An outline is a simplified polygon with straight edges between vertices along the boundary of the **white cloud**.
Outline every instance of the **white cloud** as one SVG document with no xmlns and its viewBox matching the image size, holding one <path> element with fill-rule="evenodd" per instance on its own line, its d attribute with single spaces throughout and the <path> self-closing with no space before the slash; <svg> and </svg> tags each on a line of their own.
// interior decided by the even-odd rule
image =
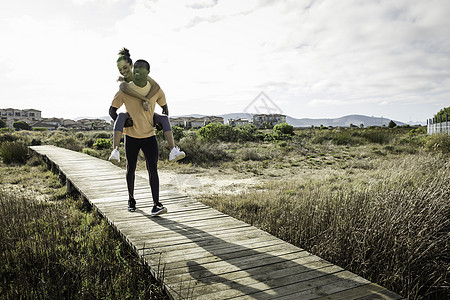
<svg viewBox="0 0 450 300">
<path fill-rule="evenodd" d="M 0 75 L 12 100 L 19 100 L 25 105 L 45 103 L 45 111 L 52 111 L 52 115 L 65 114 L 67 109 L 59 106 L 63 97 L 72 114 L 104 115 L 117 86 L 114 80 L 118 74 L 114 64 L 118 50 L 124 46 L 130 49 L 133 59 L 144 58 L 152 64 L 151 73 L 167 93 L 171 114 L 203 113 L 214 114 L 240 111 L 263 90 L 284 110 L 295 117 L 323 117 L 323 114 L 372 113 L 378 110 L 385 115 L 391 113 L 400 116 L 407 111 L 412 118 L 423 119 L 448 104 L 450 93 L 450 42 L 447 38 L 450 34 L 450 2 L 444 0 L 422 1 L 335 1 L 327 0 L 307 1 L 211 1 L 207 0 L 173 1 L 138 0 L 134 1 L 106 0 L 99 2 L 87 0 L 75 0 L 71 4 L 45 0 L 49 5 L 40 4 L 43 9 L 30 2 L 34 11 L 20 10 L 20 4 L 13 4 L 2 15 L 0 36 L 9 45 L 0 56 L 0 64 L 8 73 Z"/>
</svg>

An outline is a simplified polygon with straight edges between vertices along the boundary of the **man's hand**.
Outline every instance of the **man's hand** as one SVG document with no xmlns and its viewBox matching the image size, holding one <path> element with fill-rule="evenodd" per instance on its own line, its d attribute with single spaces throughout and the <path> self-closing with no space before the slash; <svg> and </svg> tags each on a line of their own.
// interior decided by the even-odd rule
<svg viewBox="0 0 450 300">
<path fill-rule="evenodd" d="M 156 130 L 158 130 L 158 131 L 163 129 L 162 124 L 160 123 L 156 123 L 155 126 Z"/>
<path fill-rule="evenodd" d="M 168 108 L 167 104 L 165 105 L 163 105 L 162 108 L 162 113 L 168 116 L 169 115 Z"/>
<path fill-rule="evenodd" d="M 143 105 L 144 111 L 148 111 L 149 109 L 149 105 L 148 101 L 143 101 Z"/>
<path fill-rule="evenodd" d="M 133 125 L 133 120 L 131 118 L 127 118 L 124 124 L 124 127 L 132 127 Z"/>
</svg>

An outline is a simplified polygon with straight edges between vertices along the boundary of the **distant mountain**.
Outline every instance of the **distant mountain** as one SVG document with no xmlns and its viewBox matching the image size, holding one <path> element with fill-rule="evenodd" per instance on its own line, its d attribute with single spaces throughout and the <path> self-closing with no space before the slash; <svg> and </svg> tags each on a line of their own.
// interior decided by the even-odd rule
<svg viewBox="0 0 450 300">
<path fill-rule="evenodd" d="M 298 119 L 287 116 L 286 120 L 288 124 L 297 127 L 323 126 L 344 127 L 348 127 L 352 124 L 359 127 L 362 123 L 364 127 L 371 126 L 388 126 L 391 119 L 383 117 L 372 117 L 361 115 L 348 115 L 338 118 L 311 119 L 306 118 Z M 399 121 L 393 120 L 398 126 L 405 125 L 405 123 Z"/>
<path fill-rule="evenodd" d="M 291 125 L 295 127 L 304 127 L 319 126 L 348 127 L 352 124 L 359 127 L 361 123 L 364 124 L 364 127 L 371 126 L 380 126 L 384 125 L 387 126 L 391 120 L 390 118 L 359 115 L 348 115 L 338 118 L 325 118 L 321 119 L 303 118 L 299 119 L 288 116 L 286 118 L 286 122 Z M 250 122 L 253 114 L 243 113 L 227 113 L 229 114 L 216 115 L 219 117 L 223 117 L 225 124 L 228 119 L 248 119 Z M 199 118 L 206 117 L 206 115 L 196 114 L 189 114 L 191 115 L 186 115 L 172 116 L 175 117 L 192 117 Z M 103 119 L 109 123 L 112 119 L 108 116 L 103 116 L 96 119 Z M 400 126 L 407 124 L 396 120 L 392 120 L 398 125 Z M 80 117 L 74 120 L 77 120 L 84 118 L 95 119 L 90 117 Z"/>
<path fill-rule="evenodd" d="M 304 127 L 319 126 L 348 127 L 352 124 L 359 127 L 361 123 L 364 124 L 364 127 L 371 126 L 381 126 L 383 125 L 388 126 L 391 119 L 383 117 L 372 117 L 361 115 L 349 115 L 338 118 L 329 118 L 317 119 L 305 118 L 299 119 L 288 116 L 286 118 L 286 122 L 291 125 L 295 127 Z M 243 113 L 227 113 L 229 114 L 216 115 L 224 118 L 225 124 L 228 119 L 249 119 L 250 122 L 253 114 Z M 193 115 L 177 116 L 178 117 L 205 117 L 205 115 L 197 115 Z M 393 120 L 398 126 L 405 125 L 405 123 L 399 121 Z"/>
</svg>

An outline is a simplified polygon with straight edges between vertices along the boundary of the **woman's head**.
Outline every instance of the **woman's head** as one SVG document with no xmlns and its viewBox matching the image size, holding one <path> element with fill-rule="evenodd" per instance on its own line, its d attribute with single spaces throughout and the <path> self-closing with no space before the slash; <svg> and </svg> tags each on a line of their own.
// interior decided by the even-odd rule
<svg viewBox="0 0 450 300">
<path fill-rule="evenodd" d="M 129 50 L 125 48 L 124 48 L 122 49 L 121 49 L 119 53 L 118 52 L 119 57 L 117 60 L 117 66 L 120 73 L 120 74 L 126 78 L 129 78 L 132 74 L 132 67 L 133 63 L 130 56 Z"/>
</svg>

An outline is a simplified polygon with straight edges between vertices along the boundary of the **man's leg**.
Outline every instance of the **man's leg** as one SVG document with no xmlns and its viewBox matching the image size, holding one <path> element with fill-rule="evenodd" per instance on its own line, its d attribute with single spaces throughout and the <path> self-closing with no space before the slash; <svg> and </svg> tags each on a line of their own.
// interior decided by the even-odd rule
<svg viewBox="0 0 450 300">
<path fill-rule="evenodd" d="M 129 210 L 134 212 L 135 208 L 134 191 L 135 173 L 137 164 L 138 155 L 140 148 L 140 140 L 138 139 L 127 136 L 125 136 L 125 150 L 127 161 L 127 165 L 126 178 L 128 190 L 129 198 Z"/>
<path fill-rule="evenodd" d="M 167 210 L 159 201 L 159 178 L 157 169 L 158 155 L 159 150 L 157 141 L 156 136 L 153 136 L 145 140 L 145 142 L 142 147 L 143 152 L 146 160 L 146 164 L 149 176 L 149 181 L 151 189 L 154 206 L 152 210 L 152 215 L 157 215 L 168 212 Z"/>
</svg>

